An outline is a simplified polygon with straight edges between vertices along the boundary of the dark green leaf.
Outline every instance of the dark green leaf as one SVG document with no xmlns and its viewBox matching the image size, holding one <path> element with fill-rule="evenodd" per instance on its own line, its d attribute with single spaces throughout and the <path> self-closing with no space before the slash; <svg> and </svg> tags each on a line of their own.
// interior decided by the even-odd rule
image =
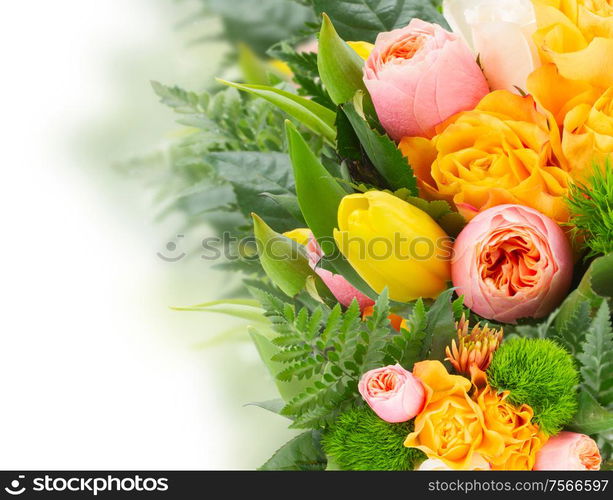
<svg viewBox="0 0 613 500">
<path fill-rule="evenodd" d="M 425 330 L 426 334 L 424 340 L 422 350 L 422 359 L 430 359 L 443 361 L 446 357 L 445 352 L 446 347 L 450 345 L 452 340 L 456 337 L 457 332 L 455 326 L 455 321 L 453 307 L 451 301 L 454 290 L 448 289 L 442 293 L 436 300 L 430 309 L 427 314 L 427 322 Z"/>
<path fill-rule="evenodd" d="M 288 216 L 279 210 L 278 203 L 268 197 L 262 196 L 262 192 L 274 195 L 289 195 L 294 194 L 294 182 L 291 164 L 287 155 L 278 153 L 242 152 L 225 152 L 208 154 L 205 160 L 217 169 L 218 175 L 225 179 L 232 184 L 241 213 L 249 217 L 252 212 L 257 212 L 275 231 L 284 232 L 300 226 L 300 221 Z"/>
<path fill-rule="evenodd" d="M 613 436 L 613 413 L 604 409 L 588 392 L 580 392 L 578 397 L 579 405 L 578 413 L 576 415 L 575 420 L 571 428 L 576 431 L 590 435 L 594 435 L 604 433 L 608 435 L 610 440 Z"/>
<path fill-rule="evenodd" d="M 368 123 L 358 111 L 353 103 L 349 103 L 342 106 L 344 112 L 351 123 L 368 157 L 381 176 L 386 180 L 388 187 L 394 190 L 407 189 L 413 196 L 417 196 L 417 182 L 411 167 L 394 142 L 386 135 L 373 130 Z"/>
<path fill-rule="evenodd" d="M 253 0 L 202 0 L 209 11 L 221 17 L 224 29 L 224 37 L 235 43 L 243 42 L 263 56 L 267 49 L 274 44 L 295 35 L 295 33 L 303 29 L 306 22 L 313 21 L 313 14 L 309 9 L 294 2 L 274 0 L 258 0 L 256 6 Z"/>
<path fill-rule="evenodd" d="M 448 29 L 447 24 L 443 17 L 432 3 L 421 0 L 311 0 L 316 12 L 320 15 L 325 12 L 329 16 L 343 39 L 347 41 L 365 41 L 373 43 L 380 32 L 390 31 L 394 29 L 405 27 L 414 18 L 436 23 Z"/>
<path fill-rule="evenodd" d="M 611 377 L 613 370 L 613 333 L 610 310 L 607 302 L 603 301 L 590 328 L 586 334 L 582 352 L 576 356 L 581 363 L 581 372 L 584 389 L 589 392 L 599 403 L 606 407 L 613 406 L 613 381 Z"/>
</svg>

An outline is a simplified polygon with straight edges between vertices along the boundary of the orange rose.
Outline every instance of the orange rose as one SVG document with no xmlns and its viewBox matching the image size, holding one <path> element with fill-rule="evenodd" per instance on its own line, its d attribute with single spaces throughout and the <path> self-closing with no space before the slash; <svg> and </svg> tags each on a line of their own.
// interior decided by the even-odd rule
<svg viewBox="0 0 613 500">
<path fill-rule="evenodd" d="M 559 132 L 553 121 L 537 111 L 533 97 L 521 97 L 506 91 L 496 91 L 486 96 L 474 110 L 460 113 L 436 128 L 437 134 L 431 141 L 423 138 L 404 138 L 399 147 L 408 158 L 419 180 L 423 196 L 453 202 L 459 211 L 468 219 L 491 207 L 504 204 L 517 204 L 531 207 L 559 222 L 567 222 L 569 214 L 564 198 L 572 181 L 562 158 Z"/>
<path fill-rule="evenodd" d="M 406 439 L 404 445 L 421 449 L 430 459 L 437 459 L 454 469 L 464 469 L 477 467 L 486 469 L 490 466 L 483 457 L 498 456 L 504 452 L 504 439 L 496 432 L 488 429 L 485 424 L 484 415 L 479 405 L 471 399 L 468 393 L 472 386 L 471 382 L 462 376 L 450 375 L 440 361 L 424 361 L 414 365 L 413 373 L 423 384 L 426 391 L 426 401 L 423 410 L 415 419 L 415 429 Z M 481 460 L 483 464 L 475 464 L 475 459 Z"/>
<path fill-rule="evenodd" d="M 543 62 L 553 62 L 565 78 L 587 82 L 594 85 L 607 87 L 613 85 L 613 6 L 610 0 L 533 0 L 537 19 L 537 30 L 533 38 L 540 51 Z"/>
<path fill-rule="evenodd" d="M 491 455 L 485 457 L 490 463 L 493 470 L 532 470 L 536 460 L 536 454 L 547 441 L 547 437 L 539 431 L 539 427 L 531 423 L 533 416 L 533 409 L 528 405 L 522 405 L 518 408 L 506 402 L 509 392 L 497 393 L 486 383 L 484 372 L 474 371 L 479 373 L 477 384 L 482 386 L 475 393 L 473 397 L 483 412 L 485 425 L 488 429 L 497 433 L 504 441 L 504 451 L 498 455 Z"/>
</svg>

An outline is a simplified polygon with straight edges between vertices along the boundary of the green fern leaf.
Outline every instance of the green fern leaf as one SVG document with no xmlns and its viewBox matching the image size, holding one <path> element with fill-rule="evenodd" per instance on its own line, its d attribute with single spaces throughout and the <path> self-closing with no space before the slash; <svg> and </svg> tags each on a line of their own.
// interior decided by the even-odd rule
<svg viewBox="0 0 613 500">
<path fill-rule="evenodd" d="M 605 408 L 613 407 L 613 381 L 610 376 L 613 369 L 613 330 L 611 324 L 610 310 L 607 302 L 603 301 L 585 337 L 582 351 L 577 357 L 581 363 L 581 373 L 583 381 L 583 387 Z"/>
</svg>

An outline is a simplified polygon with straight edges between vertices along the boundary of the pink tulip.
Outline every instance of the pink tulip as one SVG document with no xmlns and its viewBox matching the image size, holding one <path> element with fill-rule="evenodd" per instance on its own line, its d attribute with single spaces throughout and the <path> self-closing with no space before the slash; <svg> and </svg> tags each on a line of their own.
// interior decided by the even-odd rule
<svg viewBox="0 0 613 500">
<path fill-rule="evenodd" d="M 366 402 L 377 415 L 383 420 L 390 423 L 396 423 L 408 421 L 420 413 L 423 408 L 426 397 L 425 390 L 421 382 L 412 373 L 397 365 L 372 370 L 363 375 L 358 386 L 359 391 Z"/>
<path fill-rule="evenodd" d="M 499 205 L 480 213 L 467 225 L 455 242 L 452 263 L 452 279 L 459 295 L 464 295 L 464 304 L 482 317 L 505 323 L 513 323 L 519 318 L 542 318 L 551 312 L 563 300 L 571 283 L 573 268 L 573 259 L 570 245 L 564 233 L 555 222 L 533 209 L 518 205 Z"/>
<path fill-rule="evenodd" d="M 340 304 L 348 308 L 354 299 L 356 299 L 362 312 L 369 306 L 373 306 L 375 302 L 354 287 L 341 275 L 332 273 L 331 271 L 324 269 L 318 266 L 323 254 L 321 248 L 315 239 L 312 234 L 306 247 L 310 266 L 322 280 Z"/>
<path fill-rule="evenodd" d="M 373 51 L 365 64 L 364 80 L 372 98 L 379 118 L 384 128 L 393 139 L 398 141 L 407 136 L 421 136 L 431 138 L 434 134 L 434 127 L 458 112 L 473 109 L 489 91 L 488 84 L 471 51 L 459 36 L 448 32 L 438 25 L 428 23 L 414 18 L 407 27 L 378 35 Z"/>
<path fill-rule="evenodd" d="M 601 463 L 601 456 L 596 443 L 592 439 L 585 435 L 572 432 L 562 432 L 551 438 L 537 454 L 534 470 L 599 470 Z"/>
</svg>

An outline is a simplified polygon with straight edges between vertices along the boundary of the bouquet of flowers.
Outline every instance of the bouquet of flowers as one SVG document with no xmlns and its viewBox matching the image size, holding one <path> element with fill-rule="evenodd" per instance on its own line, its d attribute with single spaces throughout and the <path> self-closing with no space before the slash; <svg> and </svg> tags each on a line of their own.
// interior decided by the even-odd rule
<svg viewBox="0 0 613 500">
<path fill-rule="evenodd" d="M 290 427 L 304 431 L 276 452 L 262 469 L 425 470 L 463 469 L 482 470 L 596 470 L 607 465 L 613 449 L 613 332 L 611 322 L 613 287 L 613 169 L 608 157 L 613 151 L 613 7 L 609 0 L 407 0 L 402 2 L 306 0 L 318 20 L 316 43 L 304 44 L 300 37 L 274 45 L 268 63 L 252 56 L 242 83 L 219 80 L 230 88 L 213 98 L 159 86 L 155 89 L 195 127 L 208 128 L 207 148 L 193 138 L 181 147 L 206 161 L 207 181 L 194 181 L 188 199 L 200 192 L 201 215 L 216 212 L 239 236 L 253 234 L 255 246 L 240 240 L 240 259 L 225 268 L 242 274 L 253 299 L 229 300 L 235 306 L 264 312 L 249 332 L 279 391 L 280 399 L 256 404 L 288 418 Z M 232 118 L 219 111 L 232 100 Z M 218 139 L 231 129 L 233 141 Z"/>
</svg>

